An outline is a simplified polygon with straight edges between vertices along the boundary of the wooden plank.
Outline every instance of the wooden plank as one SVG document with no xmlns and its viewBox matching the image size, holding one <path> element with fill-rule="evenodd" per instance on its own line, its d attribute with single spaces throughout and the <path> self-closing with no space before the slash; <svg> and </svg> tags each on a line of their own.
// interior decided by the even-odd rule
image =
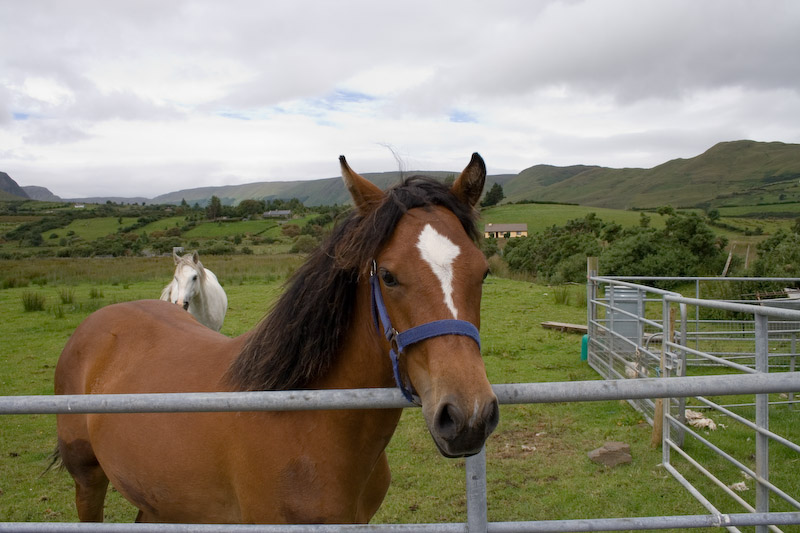
<svg viewBox="0 0 800 533">
<path fill-rule="evenodd" d="M 550 321 L 541 322 L 541 326 L 547 329 L 552 329 L 564 332 L 569 332 L 573 333 L 586 334 L 588 330 L 586 325 L 575 324 Z"/>
</svg>

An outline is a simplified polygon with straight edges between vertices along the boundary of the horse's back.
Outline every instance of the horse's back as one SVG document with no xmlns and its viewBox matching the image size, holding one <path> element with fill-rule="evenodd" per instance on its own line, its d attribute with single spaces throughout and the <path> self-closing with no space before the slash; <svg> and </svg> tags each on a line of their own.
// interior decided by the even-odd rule
<svg viewBox="0 0 800 533">
<path fill-rule="evenodd" d="M 110 305 L 92 314 L 79 325 L 62 351 L 55 373 L 55 394 L 124 393 L 199 391 L 223 390 L 224 386 L 221 379 L 229 363 L 238 352 L 239 340 L 226 337 L 203 326 L 181 308 L 160 300 L 144 300 Z"/>
<path fill-rule="evenodd" d="M 55 394 L 97 394 L 175 392 L 202 392 L 226 390 L 224 376 L 231 359 L 237 355 L 243 338 L 231 339 L 205 327 L 178 306 L 157 299 L 111 305 L 92 314 L 77 328 L 63 350 L 56 369 Z M 222 502 L 222 510 L 209 510 L 209 520 L 226 521 L 236 517 L 235 502 L 227 495 L 222 460 L 213 462 L 208 457 L 224 458 L 226 452 L 210 441 L 193 438 L 193 430 L 207 436 L 221 430 L 219 419 L 213 413 L 68 414 L 58 416 L 59 451 L 66 467 L 77 482 L 79 514 L 82 494 L 92 494 L 95 499 L 106 493 L 93 491 L 87 479 L 108 479 L 132 502 L 145 512 L 161 499 L 182 503 L 176 506 L 198 512 L 203 506 L 171 484 L 174 480 L 184 478 L 186 483 L 212 487 L 213 497 Z M 191 521 L 191 515 L 174 515 L 174 521 Z M 198 469 L 194 462 L 199 460 L 205 465 Z M 216 484 L 208 482 L 215 479 L 223 480 Z"/>
</svg>

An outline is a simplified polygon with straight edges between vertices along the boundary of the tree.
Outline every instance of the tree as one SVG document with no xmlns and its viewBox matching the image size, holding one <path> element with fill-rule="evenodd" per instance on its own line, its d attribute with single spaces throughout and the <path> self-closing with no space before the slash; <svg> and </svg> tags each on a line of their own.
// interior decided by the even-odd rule
<svg viewBox="0 0 800 533">
<path fill-rule="evenodd" d="M 216 196 L 212 196 L 208 206 L 206 208 L 206 218 L 213 220 L 219 218 L 222 214 L 222 205 L 220 199 Z"/>
<path fill-rule="evenodd" d="M 487 207 L 496 205 L 505 198 L 502 186 L 495 182 L 492 187 L 486 194 L 480 206 Z"/>
<path fill-rule="evenodd" d="M 263 200 L 245 199 L 240 202 L 236 208 L 236 214 L 241 217 L 246 217 L 266 212 L 266 205 Z"/>
</svg>

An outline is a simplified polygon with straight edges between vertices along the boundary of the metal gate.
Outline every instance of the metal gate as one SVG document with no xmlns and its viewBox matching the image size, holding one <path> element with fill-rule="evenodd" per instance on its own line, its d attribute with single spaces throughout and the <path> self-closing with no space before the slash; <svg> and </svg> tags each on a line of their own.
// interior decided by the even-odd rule
<svg viewBox="0 0 800 533">
<path fill-rule="evenodd" d="M 712 485 L 747 511 L 753 513 L 769 512 L 771 497 L 778 498 L 784 506 L 800 511 L 800 495 L 791 495 L 770 481 L 770 443 L 800 457 L 800 444 L 769 430 L 770 410 L 781 408 L 800 416 L 800 404 L 793 395 L 800 390 L 800 374 L 796 370 L 799 311 L 781 307 L 683 297 L 679 294 L 647 286 L 642 283 L 663 280 L 697 283 L 698 290 L 701 281 L 730 281 L 726 278 L 646 278 L 597 276 L 590 263 L 587 289 L 588 305 L 588 363 L 606 379 L 645 380 L 649 377 L 684 379 L 687 374 L 716 372 L 733 373 L 740 377 L 759 375 L 787 375 L 796 382 L 795 391 L 786 391 L 785 397 L 771 398 L 766 390 L 755 394 L 753 399 L 741 399 L 746 394 L 738 388 L 738 382 L 732 382 L 729 395 L 738 397 L 727 404 L 706 394 L 672 396 L 671 400 L 659 401 L 655 397 L 629 400 L 634 407 L 642 412 L 660 435 L 663 451 L 663 465 L 710 513 L 719 513 L 715 504 L 687 475 Z M 726 451 L 707 430 L 721 420 L 744 429 L 752 434 L 754 466 Z M 755 480 L 755 506 L 738 494 L 736 485 L 723 482 L 718 474 L 689 450 L 690 446 L 704 451 L 703 455 L 713 454 L 727 468 L 738 469 L 744 478 Z M 617 326 L 620 316 L 637 326 L 633 335 Z M 776 525 L 756 527 L 757 532 L 781 531 Z M 637 305 L 618 305 L 620 293 Z M 768 281 L 789 281 L 796 283 L 800 280 L 782 278 Z M 738 531 L 734 525 L 728 525 L 729 531 Z M 676 465 L 676 460 L 686 465 L 681 468 Z M 715 316 L 711 319 L 703 318 L 704 314 Z"/>
<path fill-rule="evenodd" d="M 485 451 L 466 460 L 467 523 L 344 525 L 228 525 L 152 524 L 0 523 L 0 532 L 41 532 L 45 533 L 91 531 L 136 532 L 225 532 L 229 531 L 266 532 L 290 531 L 327 532 L 337 531 L 426 532 L 546 532 L 681 529 L 700 527 L 725 527 L 800 524 L 800 512 L 750 512 L 731 514 L 714 513 L 703 515 L 616 518 L 589 517 L 575 520 L 508 522 L 487 522 Z M 43 414 L 96 412 L 113 413 L 143 412 L 248 411 L 320 409 L 396 408 L 411 406 L 396 389 L 359 389 L 355 390 L 286 391 L 220 393 L 47 396 L 0 396 L 0 414 Z M 539 403 L 726 395 L 732 392 L 755 394 L 787 392 L 800 389 L 800 373 L 768 373 L 733 376 L 711 376 L 664 379 L 654 378 L 620 380 L 495 385 L 494 389 L 501 404 Z"/>
</svg>

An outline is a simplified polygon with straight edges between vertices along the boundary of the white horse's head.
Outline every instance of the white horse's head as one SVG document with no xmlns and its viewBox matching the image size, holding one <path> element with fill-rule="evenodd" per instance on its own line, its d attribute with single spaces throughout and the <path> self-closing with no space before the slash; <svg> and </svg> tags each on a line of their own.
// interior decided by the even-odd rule
<svg viewBox="0 0 800 533">
<path fill-rule="evenodd" d="M 196 251 L 191 254 L 187 254 L 182 257 L 173 252 L 173 258 L 176 265 L 174 276 L 169 296 L 169 301 L 176 304 L 180 305 L 187 310 L 193 297 L 201 290 L 201 284 L 204 282 L 206 275 L 205 269 L 199 259 L 198 253 Z"/>
</svg>

